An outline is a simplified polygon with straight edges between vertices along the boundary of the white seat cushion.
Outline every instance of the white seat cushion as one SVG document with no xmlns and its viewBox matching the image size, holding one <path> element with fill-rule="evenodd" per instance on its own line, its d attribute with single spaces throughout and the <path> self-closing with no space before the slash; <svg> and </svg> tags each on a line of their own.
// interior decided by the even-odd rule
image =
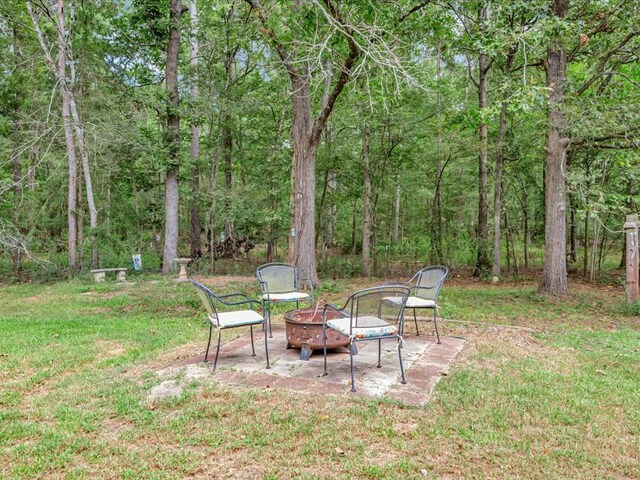
<svg viewBox="0 0 640 480">
<path fill-rule="evenodd" d="M 356 319 L 353 319 L 354 327 L 350 332 L 350 326 L 352 319 L 348 318 L 341 318 L 328 321 L 326 325 L 346 336 L 352 335 L 357 338 L 365 338 L 372 337 L 396 335 L 398 331 L 397 327 L 389 324 L 385 321 L 376 317 L 369 316 L 358 317 L 356 326 Z"/>
<path fill-rule="evenodd" d="M 434 308 L 436 304 L 433 300 L 419 298 L 414 296 L 409 296 L 405 308 Z M 399 297 L 385 297 L 384 300 L 386 303 L 399 306 L 403 300 Z"/>
<path fill-rule="evenodd" d="M 290 292 L 286 293 L 278 293 L 264 294 L 262 297 L 263 300 L 268 300 L 272 302 L 285 301 L 295 301 L 310 298 L 310 295 L 302 292 Z"/>
<path fill-rule="evenodd" d="M 252 310 L 241 310 L 243 311 L 222 312 L 218 313 L 219 323 L 220 321 L 219 328 L 225 328 L 236 327 L 236 326 L 256 324 L 264 322 L 264 317 L 257 312 Z M 211 316 L 209 318 L 215 326 L 217 324 L 215 318 Z"/>
</svg>

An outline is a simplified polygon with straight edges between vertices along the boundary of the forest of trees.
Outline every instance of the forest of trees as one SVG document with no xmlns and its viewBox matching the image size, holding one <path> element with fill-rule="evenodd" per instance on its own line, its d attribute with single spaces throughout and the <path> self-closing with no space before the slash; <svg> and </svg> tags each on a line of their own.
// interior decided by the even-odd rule
<svg viewBox="0 0 640 480">
<path fill-rule="evenodd" d="M 363 275 L 379 275 L 380 256 L 417 259 L 424 263 L 472 266 L 476 276 L 500 276 L 519 267 L 542 267 L 541 290 L 558 296 L 567 292 L 567 269 L 594 279 L 601 273 L 606 256 L 621 258 L 623 215 L 637 212 L 640 199 L 640 0 L 496 0 L 490 1 L 348 0 L 3 0 L 0 6 L 0 270 L 4 276 L 41 268 L 73 273 L 86 268 L 121 266 L 134 253 L 142 253 L 147 267 L 170 271 L 177 256 L 196 258 L 201 272 L 209 271 L 217 258 L 234 258 L 253 245 L 265 245 L 264 260 L 282 259 L 297 264 L 303 276 L 317 284 L 321 257 L 351 254 Z"/>
</svg>

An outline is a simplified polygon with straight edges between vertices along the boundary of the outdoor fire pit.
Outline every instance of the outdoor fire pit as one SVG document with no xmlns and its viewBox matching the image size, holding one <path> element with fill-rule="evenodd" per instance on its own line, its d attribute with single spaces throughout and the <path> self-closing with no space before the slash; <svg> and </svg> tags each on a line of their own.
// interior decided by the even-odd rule
<svg viewBox="0 0 640 480">
<path fill-rule="evenodd" d="M 323 349 L 322 324 L 322 316 L 323 306 L 319 304 L 303 309 L 294 310 L 286 313 L 284 317 L 286 326 L 287 348 L 301 348 L 300 359 L 308 361 L 314 349 Z M 350 342 L 349 337 L 341 334 L 331 329 L 327 329 L 327 348 L 330 349 L 342 346 L 347 346 Z M 327 310 L 327 320 L 335 319 L 340 317 L 339 313 L 332 310 Z"/>
</svg>

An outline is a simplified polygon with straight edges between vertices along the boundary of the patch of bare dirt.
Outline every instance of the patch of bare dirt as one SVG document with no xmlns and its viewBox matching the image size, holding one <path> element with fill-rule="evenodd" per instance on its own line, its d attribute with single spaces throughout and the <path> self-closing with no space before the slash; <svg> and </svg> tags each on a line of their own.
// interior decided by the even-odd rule
<svg viewBox="0 0 640 480">
<path fill-rule="evenodd" d="M 145 372 L 155 372 L 161 369 L 172 365 L 181 361 L 195 356 L 205 352 L 206 342 L 201 341 L 199 342 L 194 342 L 179 346 L 169 351 L 160 354 L 151 362 L 143 364 L 137 365 L 123 372 L 127 378 L 136 379 L 140 379 Z"/>
<path fill-rule="evenodd" d="M 447 334 L 460 335 L 467 338 L 468 342 L 457 363 L 460 367 L 482 368 L 494 374 L 499 374 L 506 363 L 525 358 L 532 358 L 544 364 L 547 369 L 562 374 L 569 374 L 575 365 L 575 358 L 571 350 L 554 349 L 544 344 L 534 336 L 535 331 L 501 326 L 485 326 L 460 324 L 453 326 L 450 322 L 447 326 Z"/>
</svg>

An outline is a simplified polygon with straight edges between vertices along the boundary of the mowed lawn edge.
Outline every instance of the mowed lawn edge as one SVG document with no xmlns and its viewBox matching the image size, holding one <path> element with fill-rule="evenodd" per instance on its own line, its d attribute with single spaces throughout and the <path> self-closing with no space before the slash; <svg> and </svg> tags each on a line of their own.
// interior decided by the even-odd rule
<svg viewBox="0 0 640 480">
<path fill-rule="evenodd" d="M 626 313 L 621 287 L 576 285 L 568 299 L 560 301 L 539 296 L 531 283 L 494 286 L 481 283 L 445 286 L 442 297 L 445 334 L 466 336 L 468 347 L 447 378 L 438 383 L 433 400 L 422 409 L 391 402 L 358 400 L 347 395 L 328 397 L 226 387 L 212 379 L 190 385 L 178 399 L 150 404 L 144 401 L 150 388 L 160 382 L 154 372 L 188 352 L 198 353 L 205 347 L 206 329 L 195 293 L 189 286 L 163 280 L 143 279 L 132 285 L 97 284 L 75 281 L 49 285 L 4 285 L 0 290 L 0 473 L 7 478 L 59 477 L 80 478 L 183 478 L 187 476 L 242 478 L 424 478 L 425 473 L 436 477 L 521 478 L 640 478 L 640 383 L 639 318 Z M 354 286 L 353 282 L 333 281 L 317 292 L 319 299 L 338 301 Z M 258 288 L 249 282 L 234 282 L 219 288 L 226 292 L 241 290 L 256 298 Z"/>
</svg>

